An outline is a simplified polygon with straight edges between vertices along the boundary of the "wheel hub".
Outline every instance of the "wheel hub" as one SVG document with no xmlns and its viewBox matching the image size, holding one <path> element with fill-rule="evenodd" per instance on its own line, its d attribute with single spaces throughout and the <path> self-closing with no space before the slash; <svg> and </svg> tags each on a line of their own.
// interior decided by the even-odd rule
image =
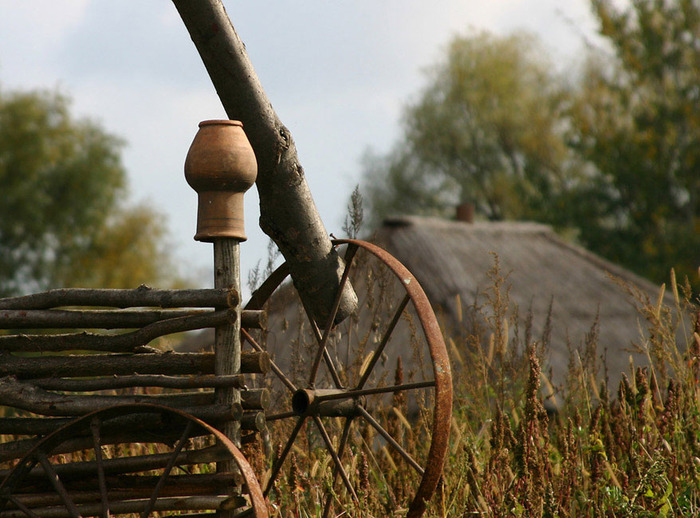
<svg viewBox="0 0 700 518">
<path fill-rule="evenodd" d="M 358 407 L 365 405 L 364 397 L 351 396 L 347 390 L 339 389 L 299 389 L 292 395 L 292 408 L 295 413 L 300 416 L 339 417 L 357 417 L 359 413 Z"/>
</svg>

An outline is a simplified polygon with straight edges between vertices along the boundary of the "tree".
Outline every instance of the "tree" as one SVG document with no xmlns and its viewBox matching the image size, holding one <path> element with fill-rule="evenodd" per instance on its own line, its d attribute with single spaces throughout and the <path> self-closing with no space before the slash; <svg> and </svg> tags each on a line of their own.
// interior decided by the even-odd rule
<svg viewBox="0 0 700 518">
<path fill-rule="evenodd" d="M 403 120 L 403 138 L 387 156 L 369 155 L 365 161 L 366 196 L 370 204 L 373 222 L 391 212 L 446 214 L 459 202 L 473 202 L 477 212 L 491 220 L 528 218 L 556 222 L 567 206 L 562 197 L 578 174 L 564 138 L 564 112 L 566 108 L 567 92 L 533 36 L 521 33 L 502 38 L 482 33 L 454 38 L 448 47 L 446 57 L 430 72 L 428 84 L 417 101 L 405 109 Z"/>
<path fill-rule="evenodd" d="M 487 219 L 533 219 L 576 231 L 579 241 L 588 248 L 655 281 L 664 282 L 671 267 L 700 287 L 697 271 L 700 259 L 700 3 L 696 0 L 633 0 L 627 9 L 618 9 L 611 0 L 591 0 L 601 35 L 615 53 L 611 57 L 595 48 L 573 84 L 565 87 L 551 71 L 533 39 L 521 34 L 499 39 L 488 34 L 454 38 L 443 61 L 436 66 L 418 100 L 405 109 L 403 138 L 387 156 L 369 156 L 365 162 L 366 196 L 370 204 L 372 224 L 391 212 L 446 215 L 458 202 L 471 201 Z"/>
<path fill-rule="evenodd" d="M 599 33 L 615 52 L 607 57 L 599 52 L 589 59 L 583 75 L 577 101 L 572 110 L 572 145 L 597 171 L 595 184 L 581 195 L 577 218 L 581 231 L 581 239 L 589 248 L 658 282 L 665 280 L 672 266 L 698 284 L 697 269 L 700 264 L 700 3 L 696 0 L 635 0 L 622 10 L 609 0 L 591 0 L 593 11 L 599 23 Z"/>
<path fill-rule="evenodd" d="M 73 286 L 96 287 L 133 287 L 141 283 L 171 283 L 177 277 L 171 261 L 163 248 L 165 228 L 159 215 L 147 207 L 126 206 L 126 174 L 120 160 L 121 140 L 109 134 L 94 122 L 74 119 L 69 112 L 70 102 L 64 95 L 52 92 L 0 92 L 0 191 L 2 195 L 0 206 L 0 295 L 10 295 L 54 287 Z"/>
</svg>

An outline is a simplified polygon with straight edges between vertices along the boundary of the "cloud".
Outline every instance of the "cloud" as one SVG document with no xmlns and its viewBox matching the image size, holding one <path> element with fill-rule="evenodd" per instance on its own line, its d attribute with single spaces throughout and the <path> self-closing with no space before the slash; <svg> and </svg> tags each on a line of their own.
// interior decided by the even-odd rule
<svg viewBox="0 0 700 518">
<path fill-rule="evenodd" d="M 257 0 L 253 2 L 224 1 L 230 18 L 246 46 L 262 83 L 282 121 L 292 130 L 316 202 L 329 232 L 341 227 L 351 187 L 360 173 L 359 157 L 370 146 L 380 152 L 388 150 L 399 130 L 398 123 L 402 105 L 417 93 L 425 80 L 422 70 L 436 61 L 454 33 L 483 28 L 500 33 L 523 27 L 539 34 L 550 48 L 575 48 L 577 36 L 558 9 L 575 22 L 586 19 L 588 0 L 501 0 L 492 3 L 481 0 L 353 0 Z M 103 0 L 76 0 L 19 2 L 0 0 L 2 42 L 0 46 L 0 87 L 51 87 L 58 84 L 74 98 L 77 112 L 100 120 L 107 130 L 128 139 L 124 157 L 136 198 L 149 200 L 167 213 L 177 241 L 188 257 L 203 257 L 202 264 L 210 265 L 209 248 L 191 240 L 194 224 L 194 196 L 182 179 L 182 162 L 200 120 L 223 116 L 222 108 L 195 48 L 171 1 L 128 2 Z M 265 253 L 265 239 L 252 237 L 241 257 L 250 266 Z M 247 196 L 247 227 L 249 236 L 258 236 L 254 193 Z"/>
<path fill-rule="evenodd" d="M 50 0 L 40 0 L 29 2 L 18 2 L 3 0 L 0 5 L 3 14 L 0 18 L 0 33 L 3 37 L 0 47 L 0 76 L 5 84 L 10 86 L 45 83 L 44 78 L 48 75 L 55 76 L 59 68 L 54 59 L 55 48 L 79 25 L 89 4 L 89 0 L 69 0 L 58 2 Z"/>
<path fill-rule="evenodd" d="M 136 86 L 156 83 L 175 85 L 183 89 L 201 86 L 207 74 L 183 24 L 175 22 L 177 14 L 171 2 L 118 2 L 92 1 L 88 5 L 80 22 L 63 40 L 56 52 L 56 58 L 61 62 L 64 73 L 78 80 L 98 78 L 104 81 Z"/>
</svg>

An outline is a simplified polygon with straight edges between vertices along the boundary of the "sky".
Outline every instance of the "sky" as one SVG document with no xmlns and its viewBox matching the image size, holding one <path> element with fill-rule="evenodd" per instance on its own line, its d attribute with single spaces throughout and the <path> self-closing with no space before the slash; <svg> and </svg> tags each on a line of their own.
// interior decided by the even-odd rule
<svg viewBox="0 0 700 518">
<path fill-rule="evenodd" d="M 328 232 L 341 236 L 350 193 L 362 179 L 361 157 L 370 149 L 376 153 L 387 152 L 400 133 L 401 108 L 417 96 L 426 79 L 426 69 L 438 61 L 449 40 L 456 35 L 485 30 L 501 36 L 520 29 L 537 34 L 552 58 L 563 69 L 580 58 L 584 41 L 596 29 L 586 0 L 250 0 L 246 2 L 227 0 L 225 6 L 277 114 L 292 133 L 315 202 Z M 73 114 L 98 121 L 106 131 L 127 141 L 122 157 L 129 176 L 132 201 L 145 202 L 166 216 L 174 255 L 201 288 L 212 284 L 212 246 L 192 240 L 196 224 L 196 195 L 183 178 L 184 159 L 200 120 L 227 118 L 198 55 L 173 4 L 166 0 L 119 1 L 109 0 L 0 0 L 0 90 L 58 89 L 72 98 Z M 246 230 L 249 240 L 241 245 L 242 282 L 245 287 L 248 271 L 267 257 L 267 238 L 258 227 L 258 198 L 253 188 L 246 196 Z"/>
</svg>

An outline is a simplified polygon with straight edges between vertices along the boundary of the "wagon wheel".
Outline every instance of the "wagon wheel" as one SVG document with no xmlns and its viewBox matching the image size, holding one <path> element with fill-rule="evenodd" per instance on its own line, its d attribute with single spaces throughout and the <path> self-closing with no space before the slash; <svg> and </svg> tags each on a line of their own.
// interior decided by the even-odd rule
<svg viewBox="0 0 700 518">
<path fill-rule="evenodd" d="M 345 257 L 346 267 L 341 281 L 343 285 L 350 279 L 359 297 L 358 310 L 341 324 L 328 326 L 317 325 L 304 309 L 290 282 L 284 282 L 288 272 L 286 264 L 277 269 L 252 296 L 247 309 L 268 308 L 267 331 L 243 331 L 244 339 L 256 349 L 267 349 L 272 355 L 272 388 L 277 408 L 272 408 L 267 418 L 272 434 L 277 440 L 276 451 L 263 483 L 265 496 L 278 506 L 285 506 L 284 492 L 306 496 L 308 501 L 321 502 L 324 518 L 333 509 L 343 511 L 381 509 L 408 509 L 408 517 L 416 518 L 422 515 L 439 482 L 447 449 L 451 415 L 452 390 L 450 368 L 445 346 L 436 318 L 422 289 L 407 269 L 388 253 L 373 244 L 354 240 L 338 240 L 333 243 Z M 325 472 L 326 480 L 311 479 Z M 329 321 L 333 322 L 338 301 Z"/>
<path fill-rule="evenodd" d="M 221 432 L 187 413 L 157 405 L 144 404 L 114 406 L 85 415 L 56 430 L 36 444 L 0 484 L 0 518 L 39 517 L 43 518 L 112 517 L 214 516 L 214 510 L 234 508 L 256 518 L 267 518 L 267 508 L 258 482 L 250 466 L 238 448 Z M 231 460 L 239 467 L 237 472 L 215 474 L 214 463 Z M 231 493 L 238 486 L 242 486 L 245 494 Z"/>
</svg>

